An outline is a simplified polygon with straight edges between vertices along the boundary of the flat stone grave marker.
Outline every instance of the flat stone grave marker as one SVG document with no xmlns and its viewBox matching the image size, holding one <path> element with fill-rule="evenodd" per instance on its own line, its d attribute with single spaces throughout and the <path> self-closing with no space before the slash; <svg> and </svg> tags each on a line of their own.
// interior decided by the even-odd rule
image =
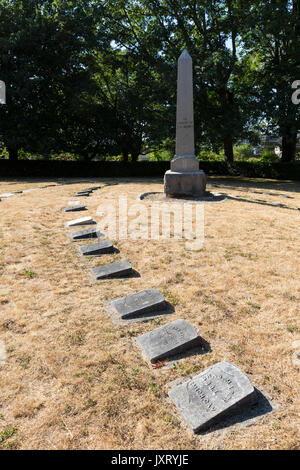
<svg viewBox="0 0 300 470">
<path fill-rule="evenodd" d="M 178 319 L 166 325 L 142 335 L 137 338 L 136 340 L 138 344 L 152 363 L 163 359 L 200 345 L 203 344 L 203 340 L 197 333 L 194 327 L 183 319 Z"/>
<path fill-rule="evenodd" d="M 99 189 L 103 187 L 100 185 L 98 186 L 94 186 L 86 189 L 85 191 L 89 192 L 90 190 L 91 192 Z"/>
<path fill-rule="evenodd" d="M 69 206 L 73 206 L 80 205 L 80 201 L 69 201 L 68 204 Z"/>
<path fill-rule="evenodd" d="M 84 197 L 82 196 L 86 197 L 90 197 L 88 196 L 92 193 L 76 193 L 75 196 L 78 197 Z"/>
<path fill-rule="evenodd" d="M 35 191 L 36 191 L 41 188 L 28 188 L 30 189 L 23 190 L 22 193 L 24 194 L 29 193 Z"/>
<path fill-rule="evenodd" d="M 86 189 L 78 191 L 77 192 L 76 194 L 81 194 L 90 193 L 88 194 L 92 193 L 92 190 L 91 189 Z"/>
<path fill-rule="evenodd" d="M 94 225 L 97 223 L 91 218 L 93 217 L 87 216 L 89 217 L 85 217 L 78 219 L 73 220 L 66 223 L 66 227 L 70 227 L 84 225 Z"/>
<path fill-rule="evenodd" d="M 120 262 L 116 262 L 112 263 L 102 266 L 94 268 L 91 269 L 92 274 L 94 275 L 97 280 L 99 280 L 107 278 L 120 277 L 124 277 L 130 275 L 132 272 L 132 267 L 129 261 L 120 261 Z"/>
<path fill-rule="evenodd" d="M 65 212 L 72 212 L 83 211 L 87 210 L 87 207 L 83 205 L 73 205 L 75 206 L 71 206 L 62 210 Z"/>
<path fill-rule="evenodd" d="M 107 253 L 111 253 L 114 252 L 114 248 L 112 242 L 108 240 L 104 240 L 99 242 L 79 247 L 79 253 L 84 256 L 100 256 Z"/>
<path fill-rule="evenodd" d="M 111 302 L 111 305 L 122 319 L 127 319 L 132 318 L 143 315 L 150 314 L 155 315 L 156 312 L 166 309 L 167 304 L 162 294 L 156 289 L 152 288 L 141 292 L 117 299 Z"/>
<path fill-rule="evenodd" d="M 183 416 L 194 432 L 203 431 L 219 422 L 226 417 L 236 413 L 247 407 L 248 408 L 257 402 L 257 398 L 256 391 L 246 375 L 238 368 L 233 364 L 223 361 L 212 366 L 190 380 L 174 388 L 169 391 L 169 396 Z"/>
<path fill-rule="evenodd" d="M 101 236 L 105 236 L 95 227 L 94 228 L 86 229 L 74 232 L 71 233 L 70 236 L 71 241 L 78 241 L 87 239 L 91 239 L 100 238 Z"/>
</svg>

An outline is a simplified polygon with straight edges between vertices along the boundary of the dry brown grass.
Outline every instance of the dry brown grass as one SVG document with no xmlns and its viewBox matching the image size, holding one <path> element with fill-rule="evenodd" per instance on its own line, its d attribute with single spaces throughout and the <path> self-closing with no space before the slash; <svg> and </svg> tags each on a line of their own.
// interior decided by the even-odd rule
<svg viewBox="0 0 300 470">
<path fill-rule="evenodd" d="M 299 270 L 299 230 L 300 184 L 246 179 L 211 178 L 210 182 L 221 185 L 215 190 L 246 197 L 250 202 L 230 200 L 220 204 L 205 204 L 205 245 L 200 252 L 185 251 L 184 241 L 118 240 L 117 245 L 121 253 L 91 260 L 77 258 L 77 245 L 70 243 L 64 223 L 78 216 L 61 212 L 76 191 L 92 185 L 91 179 L 75 184 L 48 188 L 13 196 L 0 202 L 1 219 L 0 234 L 0 343 L 4 342 L 7 355 L 6 364 L 0 364 L 0 448 L 45 449 L 296 449 L 299 442 L 299 370 L 292 364 L 293 342 L 300 338 L 299 311 L 300 299 Z M 218 435 L 196 437 L 182 430 L 175 408 L 166 397 L 166 385 L 175 378 L 199 372 L 222 359 L 233 362 L 245 372 L 257 387 L 265 390 L 281 405 L 280 409 L 264 417 L 252 426 Z M 152 369 L 143 359 L 133 338 L 171 320 L 167 317 L 119 327 L 112 322 L 104 307 L 104 301 L 157 286 L 176 307 L 171 319 L 182 318 L 188 320 L 210 344 L 211 352 L 204 355 L 184 357 L 179 368 Z M 108 186 L 80 200 L 88 205 L 89 212 L 97 221 L 96 210 L 100 203 L 113 201 L 120 195 L 126 194 L 133 203 L 141 192 L 163 190 L 159 180 L 119 180 L 118 186 Z M 123 280 L 111 280 L 96 284 L 89 280 L 88 268 L 119 259 L 128 259 L 142 277 Z M 46 185 L 45 181 L 11 181 L 0 181 L 0 193 Z M 281 208 L 251 203 L 251 198 L 286 204 L 290 209 Z M 275 193 L 271 195 L 249 193 L 248 189 Z M 95 183 L 112 181 L 93 179 Z M 283 198 L 282 194 L 290 195 L 292 199 Z"/>
</svg>

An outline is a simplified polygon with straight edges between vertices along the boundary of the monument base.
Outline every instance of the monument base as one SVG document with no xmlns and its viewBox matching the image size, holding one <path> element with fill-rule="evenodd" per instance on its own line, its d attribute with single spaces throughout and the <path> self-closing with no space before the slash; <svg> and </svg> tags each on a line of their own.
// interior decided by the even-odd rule
<svg viewBox="0 0 300 470">
<path fill-rule="evenodd" d="M 164 180 L 164 191 L 167 196 L 194 196 L 192 197 L 204 196 L 206 189 L 206 177 L 205 173 L 201 170 L 197 171 L 175 171 L 169 170 L 165 173 Z"/>
</svg>

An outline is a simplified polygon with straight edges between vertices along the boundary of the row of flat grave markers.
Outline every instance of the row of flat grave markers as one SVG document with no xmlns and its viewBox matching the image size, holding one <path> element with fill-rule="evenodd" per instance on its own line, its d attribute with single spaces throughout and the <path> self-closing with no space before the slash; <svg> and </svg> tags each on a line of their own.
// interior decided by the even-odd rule
<svg viewBox="0 0 300 470">
<path fill-rule="evenodd" d="M 71 241 L 76 242 L 86 240 L 96 239 L 99 241 L 84 246 L 80 246 L 78 250 L 80 256 L 93 257 L 99 257 L 109 253 L 113 253 L 117 251 L 110 240 L 99 240 L 104 236 L 97 227 L 90 228 L 81 230 L 71 233 L 70 237 Z M 110 278 L 118 278 L 127 277 L 134 273 L 130 262 L 126 260 L 122 261 L 116 262 L 90 269 L 92 274 L 96 280 L 100 280 Z M 90 217 L 83 217 L 71 221 L 66 224 L 67 229 L 68 228 L 79 226 L 96 225 L 96 222 Z M 64 212 L 77 212 L 87 210 L 86 206 L 80 204 L 80 201 L 69 201 L 69 207 L 64 209 Z M 97 186 L 81 191 L 77 192 L 75 196 L 89 196 L 90 193 L 103 186 Z"/>
<path fill-rule="evenodd" d="M 191 379 L 172 388 L 169 392 L 169 396 L 185 420 L 195 433 L 207 430 L 224 419 L 250 407 L 257 403 L 257 395 L 255 389 L 245 374 L 233 364 L 223 361 L 210 367 Z M 178 319 L 136 338 L 137 345 L 141 348 L 144 356 L 152 363 L 198 348 L 203 348 L 205 343 L 204 339 L 200 337 L 194 327 L 183 319 Z M 168 304 L 161 293 L 156 288 L 147 290 L 116 299 L 110 302 L 111 307 L 119 318 L 124 321 L 152 318 L 166 312 Z M 97 279 L 125 275 L 131 273 L 131 265 L 127 260 L 92 269 L 93 273 Z M 89 245 L 80 247 L 79 251 L 82 256 L 100 256 L 105 253 L 112 253 L 114 248 L 111 242 L 106 239 Z M 70 237 L 72 241 L 91 239 L 98 239 L 103 236 L 96 227 L 91 228 L 72 233 Z M 67 225 L 69 227 L 82 224 L 82 218 Z M 84 210 L 77 207 L 74 202 L 69 204 L 78 210 Z"/>
<path fill-rule="evenodd" d="M 169 396 L 194 432 L 204 431 L 219 422 L 226 417 L 252 406 L 257 402 L 256 391 L 246 375 L 233 364 L 226 362 L 220 362 L 210 367 L 203 372 L 182 384 L 172 388 L 169 392 Z M 205 342 L 197 333 L 194 327 L 183 319 L 179 319 L 136 338 L 136 342 L 150 362 L 154 363 L 195 348 L 204 346 Z M 122 319 L 128 319 L 138 315 L 152 314 L 156 311 L 165 309 L 166 303 L 160 292 L 154 288 L 145 291 L 115 300 L 110 302 Z"/>
</svg>

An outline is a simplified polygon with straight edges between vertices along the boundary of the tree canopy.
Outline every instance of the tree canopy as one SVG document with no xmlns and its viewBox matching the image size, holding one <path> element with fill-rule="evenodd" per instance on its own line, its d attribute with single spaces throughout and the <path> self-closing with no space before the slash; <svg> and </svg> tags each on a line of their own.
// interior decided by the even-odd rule
<svg viewBox="0 0 300 470">
<path fill-rule="evenodd" d="M 278 134 L 282 139 L 282 161 L 295 160 L 297 135 L 300 125 L 300 108 L 292 102 L 292 83 L 300 78 L 300 0 L 256 0 L 108 0 L 2 0 L 0 7 L 0 79 L 7 84 L 7 106 L 0 106 L 0 139 L 8 150 L 11 159 L 16 159 L 20 150 L 47 156 L 68 152 L 84 159 L 101 158 L 110 155 L 121 155 L 124 160 L 136 160 L 140 152 L 152 149 L 173 148 L 175 135 L 176 79 L 177 59 L 184 48 L 188 49 L 193 59 L 194 67 L 196 146 L 198 151 L 204 144 L 215 151 L 224 150 L 225 158 L 230 162 L 234 158 L 233 145 L 245 139 L 254 140 L 259 132 Z"/>
</svg>

